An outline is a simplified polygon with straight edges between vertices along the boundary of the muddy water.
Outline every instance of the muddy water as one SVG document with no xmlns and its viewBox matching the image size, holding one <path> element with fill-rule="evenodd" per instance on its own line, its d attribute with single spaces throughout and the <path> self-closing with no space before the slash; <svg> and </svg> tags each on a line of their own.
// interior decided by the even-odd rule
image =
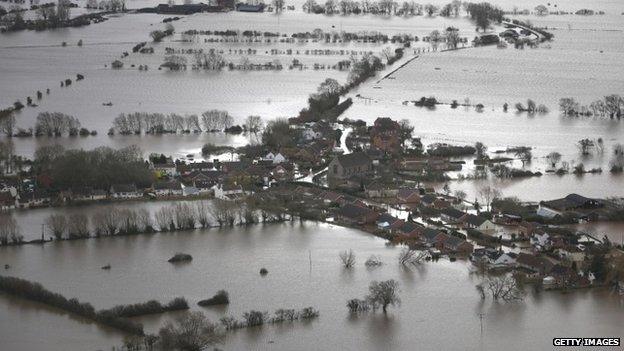
<svg viewBox="0 0 624 351">
<path fill-rule="evenodd" d="M 417 348 L 426 350 L 539 349 L 549 348 L 554 336 L 623 336 L 624 305 L 621 299 L 604 290 L 588 290 L 565 294 L 552 292 L 537 294 L 529 293 L 524 303 L 510 304 L 483 302 L 474 289 L 480 278 L 469 273 L 469 263 L 442 260 L 410 270 L 398 267 L 397 258 L 399 249 L 386 246 L 382 240 L 354 230 L 306 222 L 168 234 L 57 243 L 53 245 L 0 248 L 0 264 L 10 264 L 11 268 L 3 273 L 38 281 L 50 289 L 93 303 L 96 308 L 107 308 L 119 303 L 134 303 L 153 298 L 166 301 L 176 296 L 186 296 L 193 309 L 202 310 L 214 321 L 224 315 L 240 316 L 243 312 L 252 309 L 271 311 L 281 307 L 300 308 L 311 305 L 321 310 L 320 318 L 312 322 L 249 329 L 228 334 L 223 349 L 291 350 L 295 349 L 318 350 L 340 349 L 351 350 L 400 350 Z M 3 350 L 76 350 L 105 349 L 120 342 L 122 335 L 14 298 L 0 296 L 0 345 Z M 400 282 L 402 303 L 400 308 L 391 308 L 387 317 L 379 313 L 352 317 L 346 312 L 346 299 L 365 296 L 370 280 L 396 279 Z M 225 308 L 199 308 L 196 302 L 213 294 L 219 289 L 229 290 L 232 304 Z M 337 253 L 350 247 L 357 253 L 357 264 L 352 270 L 345 270 L 338 264 Z M 189 265 L 173 266 L 165 261 L 176 252 L 187 252 L 195 257 Z M 362 263 L 372 254 L 379 256 L 385 264 L 377 269 L 367 269 Z M 153 331 L 171 315 L 143 319 L 147 329 Z M 479 313 L 484 313 L 484 334 L 480 334 Z M 270 273 L 263 278 L 257 272 L 265 266 Z M 113 268 L 105 272 L 99 268 L 109 262 Z"/>
</svg>

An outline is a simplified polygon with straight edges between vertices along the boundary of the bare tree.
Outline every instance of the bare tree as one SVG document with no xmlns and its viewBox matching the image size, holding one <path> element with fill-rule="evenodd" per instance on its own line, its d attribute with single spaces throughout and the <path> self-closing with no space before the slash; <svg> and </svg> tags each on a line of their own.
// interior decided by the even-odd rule
<svg viewBox="0 0 624 351">
<path fill-rule="evenodd" d="M 479 195 L 481 198 L 483 204 L 485 204 L 488 212 L 491 210 L 491 204 L 495 199 L 500 198 L 502 194 L 501 194 L 500 190 L 496 188 L 489 185 L 485 185 L 481 187 L 480 187 L 478 191 Z"/>
<path fill-rule="evenodd" d="M 51 215 L 46 219 L 45 223 L 49 231 L 57 240 L 61 240 L 64 236 L 67 231 L 68 227 L 68 223 L 67 219 L 64 215 L 58 214 L 54 214 L 56 215 Z"/>
<path fill-rule="evenodd" d="M 589 155 L 591 154 L 591 150 L 595 147 L 594 141 L 587 138 L 583 139 L 582 139 L 577 142 L 577 145 L 580 151 L 583 156 Z"/>
<path fill-rule="evenodd" d="M 365 266 L 370 267 L 377 267 L 383 265 L 383 263 L 379 257 L 374 255 L 372 255 L 366 260 L 365 265 Z"/>
<path fill-rule="evenodd" d="M 0 131 L 6 135 L 8 137 L 12 137 L 14 132 L 16 122 L 14 114 L 12 112 L 8 112 L 6 116 L 2 116 L 0 119 Z"/>
<path fill-rule="evenodd" d="M 197 217 L 198 222 L 201 228 L 206 228 L 210 226 L 208 205 L 203 201 L 198 201 L 195 205 L 195 210 Z"/>
<path fill-rule="evenodd" d="M 89 237 L 89 219 L 85 214 L 81 213 L 77 213 L 69 216 L 67 230 L 69 238 L 84 238 Z"/>
<path fill-rule="evenodd" d="M 19 228 L 16 221 L 12 215 L 7 213 L 0 213 L 0 245 L 7 245 L 10 241 L 14 243 L 19 243 L 23 240 L 23 236 L 19 235 Z"/>
<path fill-rule="evenodd" d="M 524 294 L 513 277 L 509 275 L 503 275 L 505 276 L 491 277 L 487 278 L 480 284 L 476 286 L 476 287 L 484 300 L 490 294 L 494 300 L 502 300 L 507 302 L 523 300 Z"/>
<path fill-rule="evenodd" d="M 550 152 L 546 157 L 549 161 L 551 164 L 553 168 L 555 168 L 557 164 L 561 159 L 562 155 L 560 153 L 556 152 Z"/>
<path fill-rule="evenodd" d="M 168 322 L 159 332 L 161 348 L 171 350 L 179 350 L 198 351 L 203 350 L 212 345 L 223 343 L 223 335 L 219 331 L 216 325 L 209 321 L 202 312 L 190 312 L 184 316 L 176 319 L 175 323 Z"/>
<path fill-rule="evenodd" d="M 343 251 L 339 253 L 339 257 L 341 261 L 345 268 L 351 268 L 355 265 L 356 261 L 356 257 L 354 252 L 350 249 L 347 251 Z"/>
<path fill-rule="evenodd" d="M 261 117 L 259 116 L 251 115 L 246 118 L 244 125 L 247 132 L 253 133 L 255 134 L 261 130 L 263 126 L 263 122 Z"/>
<path fill-rule="evenodd" d="M 406 247 L 400 253 L 398 257 L 399 264 L 403 266 L 417 265 L 421 263 L 426 259 L 428 255 L 426 251 L 419 251 L 410 249 Z"/>
<path fill-rule="evenodd" d="M 379 282 L 375 281 L 371 282 L 369 286 L 369 294 L 366 298 L 374 309 L 381 307 L 383 312 L 386 313 L 387 311 L 387 307 L 391 305 L 394 306 L 400 304 L 400 299 L 398 295 L 399 285 L 394 279 Z"/>
<path fill-rule="evenodd" d="M 285 5 L 285 0 L 272 0 L 272 4 L 275 8 L 276 15 L 282 12 Z"/>
</svg>

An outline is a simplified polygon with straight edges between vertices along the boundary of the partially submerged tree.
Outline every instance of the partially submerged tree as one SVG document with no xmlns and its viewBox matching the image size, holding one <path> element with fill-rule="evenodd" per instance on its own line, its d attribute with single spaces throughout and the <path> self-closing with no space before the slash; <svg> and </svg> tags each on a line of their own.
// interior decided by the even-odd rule
<svg viewBox="0 0 624 351">
<path fill-rule="evenodd" d="M 175 323 L 168 322 L 159 332 L 160 340 L 160 346 L 164 349 L 171 350 L 200 351 L 205 349 L 209 346 L 222 343 L 223 341 L 223 335 L 218 330 L 217 326 L 208 320 L 204 314 L 200 312 L 190 312 L 184 316 L 176 319 Z"/>
<path fill-rule="evenodd" d="M 391 280 L 381 281 L 382 282 L 373 281 L 369 286 L 369 294 L 366 298 L 374 309 L 381 307 L 383 312 L 387 313 L 388 306 L 395 306 L 400 304 L 400 299 L 398 295 L 399 285 L 397 281 L 390 279 Z"/>
<path fill-rule="evenodd" d="M 481 295 L 482 299 L 484 299 L 489 295 L 495 300 L 501 300 L 507 302 L 523 300 L 524 294 L 518 285 L 515 278 L 510 275 L 504 275 L 502 276 L 486 278 L 484 281 L 476 286 L 477 290 Z"/>
<path fill-rule="evenodd" d="M 339 256 L 340 260 L 345 268 L 351 268 L 355 265 L 356 261 L 356 256 L 353 250 L 349 249 L 348 251 L 343 251 L 339 253 Z"/>
<path fill-rule="evenodd" d="M 400 253 L 398 257 L 399 264 L 403 266 L 412 266 L 417 265 L 421 263 L 426 259 L 428 255 L 426 251 L 420 251 L 411 249 L 406 247 Z"/>
</svg>

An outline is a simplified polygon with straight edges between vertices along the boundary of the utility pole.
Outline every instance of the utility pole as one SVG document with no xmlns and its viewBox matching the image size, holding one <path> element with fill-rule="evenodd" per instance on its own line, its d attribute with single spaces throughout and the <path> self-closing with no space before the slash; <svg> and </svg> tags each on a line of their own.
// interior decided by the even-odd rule
<svg viewBox="0 0 624 351">
<path fill-rule="evenodd" d="M 485 315 L 485 313 L 478 313 L 479 318 L 480 322 L 480 328 L 481 338 L 483 335 L 483 319 Z"/>
<path fill-rule="evenodd" d="M 311 250 L 309 250 L 309 272 L 311 276 L 312 270 L 312 265 Z"/>
</svg>

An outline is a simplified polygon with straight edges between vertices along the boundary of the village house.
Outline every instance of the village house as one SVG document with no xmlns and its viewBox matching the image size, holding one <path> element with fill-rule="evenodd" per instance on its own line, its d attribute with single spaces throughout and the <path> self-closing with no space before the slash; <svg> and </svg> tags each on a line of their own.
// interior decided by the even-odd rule
<svg viewBox="0 0 624 351">
<path fill-rule="evenodd" d="M 420 193 L 418 189 L 400 188 L 397 193 L 397 199 L 399 203 L 404 204 L 416 204 L 420 203 L 421 199 Z"/>
<path fill-rule="evenodd" d="M 233 184 L 218 184 L 213 187 L 214 195 L 215 199 L 228 200 L 232 200 L 235 198 L 244 194 L 243 188 L 241 185 Z"/>
<path fill-rule="evenodd" d="M 362 179 L 367 175 L 371 173 L 373 169 L 371 160 L 363 152 L 356 152 L 349 154 L 336 156 L 330 163 L 328 167 L 328 181 L 335 185 L 339 185 L 350 177 L 358 177 Z"/>
<path fill-rule="evenodd" d="M 397 218 L 393 216 L 386 212 L 381 214 L 376 220 L 377 226 L 380 229 L 390 231 L 392 232 L 398 230 L 404 223 L 404 221 Z"/>
<path fill-rule="evenodd" d="M 17 199 L 11 193 L 11 192 L 6 191 L 4 192 L 0 192 L 0 210 L 8 210 L 16 208 L 17 203 Z"/>
<path fill-rule="evenodd" d="M 29 208 L 44 207 L 49 205 L 51 201 L 51 198 L 47 191 L 43 190 L 34 190 L 30 191 L 19 193 L 18 200 L 18 208 Z"/>
<path fill-rule="evenodd" d="M 400 160 L 398 160 L 396 165 L 399 170 L 416 173 L 420 174 L 424 172 L 436 172 L 459 171 L 463 168 L 460 163 L 451 163 L 447 158 L 431 157 L 407 157 Z"/>
<path fill-rule="evenodd" d="M 459 220 L 465 228 L 477 230 L 485 234 L 492 234 L 496 231 L 496 225 L 489 220 L 483 217 L 470 214 L 466 214 Z"/>
<path fill-rule="evenodd" d="M 176 165 L 176 174 L 182 177 L 185 178 L 195 173 L 202 172 L 216 171 L 213 163 L 209 162 L 195 162 L 193 163 L 181 163 Z"/>
<path fill-rule="evenodd" d="M 134 199 L 139 198 L 143 196 L 142 192 L 138 191 L 136 185 L 132 184 L 119 184 L 115 185 L 112 185 L 110 189 L 110 194 L 113 199 Z"/>
<path fill-rule="evenodd" d="M 376 119 L 370 131 L 371 141 L 372 146 L 389 154 L 398 154 L 401 150 L 400 124 L 388 117 L 381 117 Z"/>
<path fill-rule="evenodd" d="M 530 238 L 530 243 L 536 251 L 541 252 L 545 251 L 549 249 L 550 249 L 551 243 L 550 236 L 546 233 L 534 233 Z"/>
<path fill-rule="evenodd" d="M 363 186 L 367 197 L 372 198 L 392 198 L 396 197 L 398 193 L 398 189 L 391 185 L 383 184 L 377 181 L 374 181 L 370 183 Z"/>
<path fill-rule="evenodd" d="M 516 259 L 516 263 L 518 267 L 524 268 L 534 272 L 539 276 L 544 276 L 550 272 L 554 265 L 551 261 L 544 257 L 534 255 L 521 252 L 518 255 Z"/>
<path fill-rule="evenodd" d="M 415 223 L 409 222 L 405 222 L 399 226 L 397 230 L 400 234 L 409 237 L 419 237 L 420 234 L 424 228 L 421 226 Z"/>
<path fill-rule="evenodd" d="M 153 184 L 152 188 L 154 193 L 157 197 L 174 196 L 183 196 L 183 189 L 182 184 L 178 181 L 160 181 Z"/>
<path fill-rule="evenodd" d="M 560 248 L 554 251 L 560 258 L 568 261 L 575 262 L 578 264 L 582 263 L 585 259 L 585 252 L 579 247 L 575 245 L 567 245 L 563 248 Z"/>
<path fill-rule="evenodd" d="M 459 223 L 461 222 L 461 218 L 466 215 L 466 213 L 451 207 L 443 209 L 440 212 L 440 217 L 442 221 L 448 224 L 454 224 Z"/>
<path fill-rule="evenodd" d="M 107 199 L 107 193 L 102 189 L 95 189 L 91 187 L 86 186 L 84 187 L 76 187 L 72 188 L 69 194 L 69 198 L 73 201 L 79 202 L 88 201 L 99 201 Z"/>
<path fill-rule="evenodd" d="M 171 157 L 163 157 L 161 154 L 161 157 L 150 157 L 151 162 L 151 166 L 157 178 L 172 178 L 176 176 L 177 172 L 176 165 Z"/>
<path fill-rule="evenodd" d="M 283 163 L 287 161 L 286 157 L 284 156 L 280 153 L 274 154 L 271 152 L 270 151 L 263 159 L 263 160 L 270 161 L 274 164 L 278 164 Z"/>
<path fill-rule="evenodd" d="M 442 242 L 443 248 L 445 251 L 452 252 L 460 254 L 471 254 L 474 249 L 473 245 L 467 241 L 455 236 L 451 235 L 446 235 L 444 240 Z"/>
<path fill-rule="evenodd" d="M 563 198 L 549 201 L 544 201 L 540 202 L 537 212 L 537 215 L 547 218 L 553 218 L 557 216 L 562 216 L 570 211 L 571 214 L 578 215 L 573 212 L 580 211 L 583 213 L 591 212 L 591 210 L 602 208 L 604 205 L 601 201 L 589 198 L 576 194 L 570 194 Z"/>
<path fill-rule="evenodd" d="M 336 211 L 336 219 L 343 222 L 353 225 L 357 225 L 370 224 L 375 223 L 379 215 L 377 212 L 366 207 L 356 205 L 347 203 L 341 207 Z"/>
<path fill-rule="evenodd" d="M 500 255 L 492 262 L 492 266 L 497 268 L 500 267 L 514 267 L 516 264 L 517 256 L 518 258 L 517 254 L 510 252 L 508 253 L 500 252 Z"/>
</svg>

